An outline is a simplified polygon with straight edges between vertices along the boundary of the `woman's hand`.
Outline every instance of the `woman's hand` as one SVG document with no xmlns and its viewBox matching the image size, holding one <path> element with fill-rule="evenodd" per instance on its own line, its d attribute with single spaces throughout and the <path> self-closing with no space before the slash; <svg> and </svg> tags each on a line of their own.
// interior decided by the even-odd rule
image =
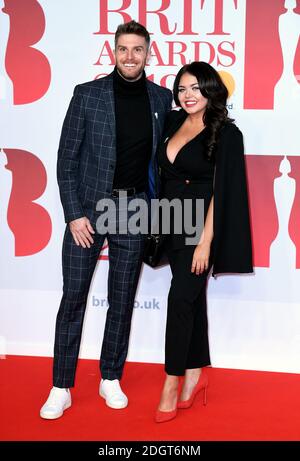
<svg viewBox="0 0 300 461">
<path fill-rule="evenodd" d="M 191 272 L 195 273 L 197 275 L 201 274 L 206 270 L 207 270 L 209 265 L 210 247 L 210 243 L 203 242 L 199 244 L 198 244 L 195 249 L 194 251 L 191 269 Z"/>
</svg>

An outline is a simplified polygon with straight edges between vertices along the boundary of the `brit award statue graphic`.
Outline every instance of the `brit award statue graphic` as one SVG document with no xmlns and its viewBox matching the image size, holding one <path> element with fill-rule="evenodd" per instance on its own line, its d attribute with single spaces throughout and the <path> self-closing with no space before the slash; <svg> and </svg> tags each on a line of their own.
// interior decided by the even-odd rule
<svg viewBox="0 0 300 461">
<path fill-rule="evenodd" d="M 287 11 L 279 16 L 278 25 L 278 31 L 281 45 L 283 65 L 283 70 L 281 76 L 276 85 L 274 91 L 274 100 L 273 125 L 277 125 L 277 130 L 273 130 L 272 139 L 277 148 L 289 155 L 294 155 L 298 156 L 300 151 L 300 140 L 297 134 L 299 130 L 299 116 L 297 116 L 300 105 L 300 81 L 294 73 L 294 65 L 300 34 L 300 15 L 295 13 L 294 10 L 297 6 L 297 0 L 285 0 L 284 5 Z M 273 269 L 277 268 L 292 271 L 296 269 L 296 247 L 289 234 L 289 222 L 296 192 L 296 180 L 288 176 L 291 171 L 291 164 L 285 156 L 280 165 L 281 176 L 275 179 L 274 184 L 274 196 L 276 204 L 279 228 L 278 233 L 270 248 L 270 267 Z"/>
<path fill-rule="evenodd" d="M 290 161 L 285 156 L 281 163 L 279 169 L 281 176 L 274 180 L 274 195 L 276 206 L 279 226 L 277 235 L 270 247 L 270 268 L 277 268 L 284 273 L 286 273 L 296 268 L 296 248 L 294 242 L 291 240 L 288 229 L 290 216 L 295 197 L 296 187 L 296 180 L 288 176 L 291 171 Z"/>
<path fill-rule="evenodd" d="M 279 16 L 278 29 L 282 52 L 283 64 L 283 72 L 275 87 L 274 94 L 274 109 L 291 109 L 291 104 L 295 107 L 299 107 L 300 103 L 300 76 L 295 76 L 294 71 L 294 62 L 300 35 L 300 15 L 293 12 L 297 5 L 297 0 L 286 0 L 284 5 L 287 10 L 285 13 Z"/>
</svg>

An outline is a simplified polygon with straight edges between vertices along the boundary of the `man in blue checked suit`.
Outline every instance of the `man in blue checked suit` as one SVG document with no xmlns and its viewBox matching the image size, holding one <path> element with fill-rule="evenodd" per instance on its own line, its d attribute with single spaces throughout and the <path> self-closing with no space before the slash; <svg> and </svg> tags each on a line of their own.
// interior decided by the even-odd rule
<svg viewBox="0 0 300 461">
<path fill-rule="evenodd" d="M 147 200 L 158 196 L 158 176 L 155 152 L 163 130 L 165 117 L 171 109 L 172 96 L 171 91 L 146 80 L 144 69 L 149 55 L 150 36 L 146 29 L 134 21 L 119 26 L 115 35 L 115 53 L 116 65 L 114 71 L 106 77 L 76 86 L 63 125 L 58 154 L 57 173 L 61 199 L 67 224 L 63 242 L 63 295 L 57 317 L 54 350 L 53 387 L 39 414 L 43 419 L 55 419 L 63 415 L 64 410 L 71 406 L 70 388 L 74 386 L 75 375 L 86 303 L 91 281 L 103 242 L 106 237 L 109 243 L 108 308 L 100 360 L 101 380 L 99 392 L 109 407 L 119 409 L 127 406 L 128 401 L 119 384 L 127 354 L 133 305 L 142 262 L 145 235 L 117 232 L 99 233 L 96 228 L 97 217 L 96 204 L 100 199 L 113 199 L 117 212 L 122 208 L 120 196 L 127 194 L 126 205 L 133 199 L 139 198 Z"/>
</svg>

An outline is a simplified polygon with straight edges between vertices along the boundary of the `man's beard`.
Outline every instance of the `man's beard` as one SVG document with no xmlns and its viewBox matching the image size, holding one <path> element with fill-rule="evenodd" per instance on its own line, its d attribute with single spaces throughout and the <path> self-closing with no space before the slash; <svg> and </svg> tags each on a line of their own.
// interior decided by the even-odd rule
<svg viewBox="0 0 300 461">
<path fill-rule="evenodd" d="M 145 61 L 138 71 L 134 74 L 133 75 L 131 74 L 127 75 L 123 73 L 122 69 L 117 65 L 116 65 L 118 73 L 119 73 L 121 77 L 128 81 L 134 81 L 140 79 L 143 74 L 146 63 L 146 61 Z"/>
</svg>

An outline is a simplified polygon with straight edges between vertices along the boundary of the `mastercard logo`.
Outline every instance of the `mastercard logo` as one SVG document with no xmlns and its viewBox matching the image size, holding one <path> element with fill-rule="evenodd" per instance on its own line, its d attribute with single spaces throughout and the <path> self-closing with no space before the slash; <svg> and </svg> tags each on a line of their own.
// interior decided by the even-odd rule
<svg viewBox="0 0 300 461">
<path fill-rule="evenodd" d="M 218 72 L 223 82 L 227 88 L 229 95 L 229 97 L 231 97 L 235 89 L 235 81 L 231 74 L 229 72 L 225 71 L 220 71 Z"/>
</svg>

